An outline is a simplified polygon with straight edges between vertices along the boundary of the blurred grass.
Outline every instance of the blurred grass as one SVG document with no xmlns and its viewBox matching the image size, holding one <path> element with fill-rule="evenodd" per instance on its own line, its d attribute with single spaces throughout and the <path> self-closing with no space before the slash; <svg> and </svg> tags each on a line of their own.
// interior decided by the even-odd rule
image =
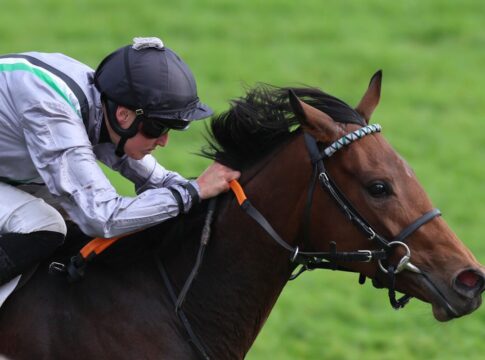
<svg viewBox="0 0 485 360">
<path fill-rule="evenodd" d="M 373 120 L 383 125 L 385 136 L 414 168 L 423 184 L 452 227 L 481 261 L 485 263 L 485 243 L 482 239 L 485 220 L 484 169 L 485 158 L 484 103 L 485 34 L 483 27 L 485 5 L 482 1 L 418 0 L 395 2 L 382 0 L 306 1 L 274 0 L 260 1 L 184 0 L 161 2 L 153 0 L 128 1 L 124 0 L 20 0 L 12 1 L 0 0 L 0 53 L 34 50 L 66 53 L 94 67 L 108 52 L 131 41 L 134 36 L 160 36 L 189 63 L 197 78 L 200 97 L 217 111 L 225 110 L 229 99 L 242 95 L 244 86 L 252 86 L 259 81 L 279 85 L 314 85 L 353 104 L 358 102 L 372 74 L 381 67 L 384 71 L 383 95 Z M 252 360 L 273 358 L 278 359 L 482 359 L 485 352 L 484 336 L 485 312 L 482 308 L 471 316 L 444 324 L 435 322 L 428 305 L 414 301 L 402 312 L 391 311 L 384 291 L 358 286 L 356 276 L 332 272 L 312 272 L 286 287 L 266 325 L 247 358 Z M 209 162 L 194 155 L 204 143 L 201 133 L 204 125 L 198 124 L 185 133 L 172 133 L 169 147 L 157 150 L 156 155 L 162 164 L 187 176 L 197 176 Z M 116 176 L 110 175 L 122 193 L 132 194 L 131 186 Z"/>
</svg>

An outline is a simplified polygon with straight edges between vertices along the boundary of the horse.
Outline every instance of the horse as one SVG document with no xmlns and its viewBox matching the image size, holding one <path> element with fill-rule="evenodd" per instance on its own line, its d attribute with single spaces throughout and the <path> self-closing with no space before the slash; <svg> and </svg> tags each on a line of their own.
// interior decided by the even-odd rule
<svg viewBox="0 0 485 360">
<path fill-rule="evenodd" d="M 187 214 L 127 236 L 89 263 L 82 280 L 70 284 L 63 276 L 48 274 L 49 263 L 65 258 L 74 247 L 69 239 L 79 240 L 85 236 L 75 229 L 70 234 L 65 248 L 40 266 L 27 283 L 13 293 L 0 310 L 0 354 L 13 359 L 243 359 L 251 347 L 289 278 L 313 268 L 329 268 L 354 272 L 372 280 L 376 286 L 387 287 L 392 305 L 400 309 L 411 296 L 431 304 L 434 316 L 439 321 L 446 321 L 469 314 L 479 307 L 485 282 L 484 269 L 439 215 L 408 164 L 385 140 L 378 125 L 368 123 L 380 99 L 382 73 L 377 71 L 356 108 L 316 88 L 305 87 L 281 88 L 262 85 L 249 90 L 246 95 L 233 101 L 229 109 L 211 120 L 209 142 L 203 154 L 242 171 L 240 183 L 244 192 L 239 200 L 230 192 L 220 195 L 214 203 L 202 202 Z M 396 300 L 396 290 L 407 296 Z M 201 228 L 207 236 L 201 242 Z"/>
</svg>

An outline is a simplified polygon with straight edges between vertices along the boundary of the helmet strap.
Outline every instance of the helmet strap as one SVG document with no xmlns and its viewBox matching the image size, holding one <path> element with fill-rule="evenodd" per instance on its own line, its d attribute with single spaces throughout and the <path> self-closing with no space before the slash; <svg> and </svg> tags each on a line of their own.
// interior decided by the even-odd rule
<svg viewBox="0 0 485 360">
<path fill-rule="evenodd" d="M 139 125 L 143 118 L 143 115 L 137 115 L 135 119 L 131 125 L 127 129 L 121 127 L 117 120 L 116 116 L 116 112 L 118 105 L 114 102 L 110 100 L 103 96 L 103 100 L 106 107 L 106 115 L 110 126 L 116 134 L 120 136 L 120 139 L 117 145 L 115 150 L 115 154 L 120 157 L 125 154 L 124 147 L 128 139 L 133 137 L 137 134 Z"/>
<path fill-rule="evenodd" d="M 122 136 L 119 141 L 117 145 L 115 150 L 115 154 L 119 157 L 121 157 L 125 155 L 124 147 L 126 143 L 129 138 L 124 136 Z"/>
</svg>

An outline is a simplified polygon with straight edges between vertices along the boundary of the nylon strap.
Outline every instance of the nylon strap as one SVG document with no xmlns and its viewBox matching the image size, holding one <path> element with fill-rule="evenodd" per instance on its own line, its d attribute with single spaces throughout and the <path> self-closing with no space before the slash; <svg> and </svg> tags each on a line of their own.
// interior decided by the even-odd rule
<svg viewBox="0 0 485 360">
<path fill-rule="evenodd" d="M 229 184 L 231 188 L 231 189 L 235 195 L 240 206 L 247 200 L 247 198 L 240 184 L 237 180 L 231 180 Z"/>
<path fill-rule="evenodd" d="M 287 244 L 274 229 L 259 211 L 255 208 L 252 205 L 247 198 L 241 186 L 237 180 L 233 180 L 229 183 L 231 188 L 235 194 L 240 205 L 242 209 L 260 225 L 276 242 L 287 250 L 292 252 L 296 250 Z"/>
<path fill-rule="evenodd" d="M 84 259 L 88 259 L 90 257 L 98 255 L 119 240 L 129 235 L 134 234 L 132 233 L 126 234 L 121 236 L 110 238 L 94 238 L 80 250 L 80 253 Z"/>
</svg>

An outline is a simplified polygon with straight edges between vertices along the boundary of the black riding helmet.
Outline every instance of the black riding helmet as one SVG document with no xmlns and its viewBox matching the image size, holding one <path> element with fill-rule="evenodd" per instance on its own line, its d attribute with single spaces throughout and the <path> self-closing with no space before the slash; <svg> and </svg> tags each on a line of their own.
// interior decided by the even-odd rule
<svg viewBox="0 0 485 360">
<path fill-rule="evenodd" d="M 205 118 L 212 115 L 212 110 L 206 105 L 199 101 L 195 80 L 189 68 L 177 54 L 165 47 L 159 38 L 135 38 L 133 45 L 124 46 L 107 56 L 100 64 L 95 73 L 95 85 L 100 92 L 107 109 L 107 118 L 112 128 L 121 138 L 116 150 L 116 154 L 121 157 L 124 153 L 124 146 L 127 140 L 137 134 L 141 122 L 143 132 L 152 137 L 158 137 L 169 129 L 183 130 L 187 128 L 191 121 Z M 116 119 L 115 113 L 119 104 L 133 110 L 137 116 L 132 125 L 126 129 L 121 128 Z"/>
</svg>

